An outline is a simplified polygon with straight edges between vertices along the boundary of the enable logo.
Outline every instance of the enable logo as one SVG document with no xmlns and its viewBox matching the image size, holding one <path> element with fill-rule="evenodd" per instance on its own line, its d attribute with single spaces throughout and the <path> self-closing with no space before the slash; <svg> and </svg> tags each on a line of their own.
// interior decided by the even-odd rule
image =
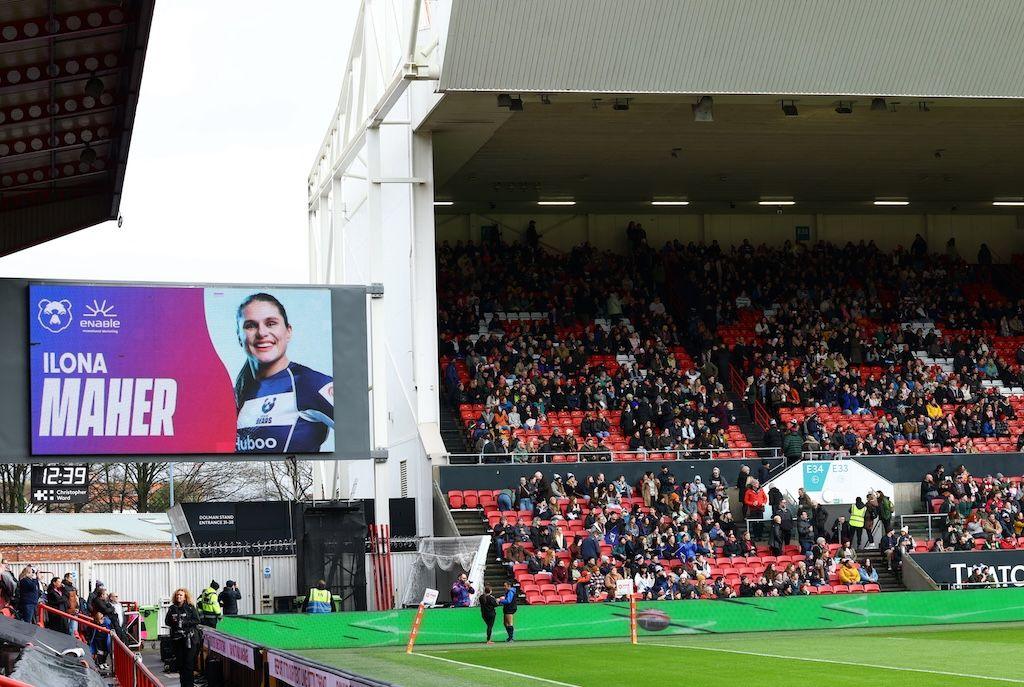
<svg viewBox="0 0 1024 687">
<path fill-rule="evenodd" d="M 113 304 L 108 304 L 106 300 L 98 302 L 95 298 L 92 303 L 85 307 L 83 316 L 79 323 L 83 332 L 90 333 L 119 333 L 120 323 Z"/>
</svg>

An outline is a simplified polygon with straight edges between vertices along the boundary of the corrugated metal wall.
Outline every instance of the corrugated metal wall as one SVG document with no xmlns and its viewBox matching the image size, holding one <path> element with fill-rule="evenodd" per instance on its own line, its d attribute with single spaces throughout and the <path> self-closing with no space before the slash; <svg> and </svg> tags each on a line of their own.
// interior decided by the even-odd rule
<svg viewBox="0 0 1024 687">
<path fill-rule="evenodd" d="M 441 89 L 543 92 L 800 94 L 1002 97 L 1024 98 L 1024 49 L 1024 2 L 1012 0 L 735 0 L 454 0 L 440 82 Z"/>
<path fill-rule="evenodd" d="M 62 577 L 69 572 L 73 573 L 76 581 L 81 579 L 82 571 L 82 566 L 80 562 L 33 561 L 30 563 L 39 573 L 39 579 L 44 585 L 48 585 L 52 576 Z M 14 562 L 10 562 L 9 565 L 15 577 L 19 576 L 21 571 L 28 563 Z"/>
<path fill-rule="evenodd" d="M 33 562 L 43 582 L 47 584 L 51 575 L 62 576 L 67 572 L 75 572 L 80 589 L 90 589 L 96 581 L 102 581 L 109 590 L 117 592 L 122 600 L 136 601 L 142 605 L 158 605 L 169 598 L 177 587 L 186 587 L 196 596 L 214 579 L 222 586 L 229 579 L 234 580 L 243 594 L 238 608 L 240 613 L 271 612 L 274 596 L 296 596 L 296 556 L 281 556 L 166 560 L 146 560 Z M 11 567 L 16 576 L 25 564 L 12 561 Z M 263 606 L 263 596 L 269 596 L 269 605 Z M 264 576 L 264 568 L 269 568 L 269 577 Z"/>
<path fill-rule="evenodd" d="M 392 580 L 395 588 L 394 592 L 395 604 L 400 603 L 406 581 L 411 578 L 413 565 L 418 556 L 417 552 L 400 552 L 391 554 Z M 376 610 L 373 564 L 372 557 L 367 553 L 365 563 L 367 582 L 367 589 L 366 593 L 368 610 Z"/>
</svg>

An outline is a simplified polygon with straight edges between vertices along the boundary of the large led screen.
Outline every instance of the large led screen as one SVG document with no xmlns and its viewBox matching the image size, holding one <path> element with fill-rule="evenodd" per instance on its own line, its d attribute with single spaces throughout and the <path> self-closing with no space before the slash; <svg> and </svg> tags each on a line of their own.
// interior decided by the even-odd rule
<svg viewBox="0 0 1024 687">
<path fill-rule="evenodd" d="M 329 453 L 334 452 L 334 387 L 331 290 L 316 288 L 121 286 L 55 283 L 30 285 L 28 310 L 31 401 L 31 450 L 34 455 Z"/>
</svg>

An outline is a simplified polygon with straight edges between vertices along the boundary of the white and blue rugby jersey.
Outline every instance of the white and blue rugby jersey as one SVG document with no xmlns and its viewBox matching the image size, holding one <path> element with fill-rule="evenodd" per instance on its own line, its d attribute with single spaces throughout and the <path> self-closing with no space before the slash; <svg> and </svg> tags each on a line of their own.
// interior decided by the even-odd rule
<svg viewBox="0 0 1024 687">
<path fill-rule="evenodd" d="M 236 453 L 251 453 L 318 452 L 333 430 L 333 381 L 331 377 L 296 363 L 290 363 L 286 369 L 259 381 L 252 392 L 242 399 L 237 420 Z"/>
</svg>

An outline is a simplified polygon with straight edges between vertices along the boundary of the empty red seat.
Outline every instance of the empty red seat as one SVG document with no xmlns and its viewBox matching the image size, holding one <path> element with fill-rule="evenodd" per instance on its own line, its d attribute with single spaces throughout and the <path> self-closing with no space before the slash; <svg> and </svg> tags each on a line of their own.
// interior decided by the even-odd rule
<svg viewBox="0 0 1024 687">
<path fill-rule="evenodd" d="M 462 491 L 449 491 L 448 495 L 450 507 L 453 509 L 460 509 L 464 507 L 464 496 Z"/>
<path fill-rule="evenodd" d="M 873 593 L 880 592 L 880 586 L 875 583 L 869 583 L 864 585 L 864 591 L 868 593 Z"/>
<path fill-rule="evenodd" d="M 473 509 L 479 507 L 479 496 L 477 490 L 466 490 L 464 492 L 465 508 Z"/>
</svg>

